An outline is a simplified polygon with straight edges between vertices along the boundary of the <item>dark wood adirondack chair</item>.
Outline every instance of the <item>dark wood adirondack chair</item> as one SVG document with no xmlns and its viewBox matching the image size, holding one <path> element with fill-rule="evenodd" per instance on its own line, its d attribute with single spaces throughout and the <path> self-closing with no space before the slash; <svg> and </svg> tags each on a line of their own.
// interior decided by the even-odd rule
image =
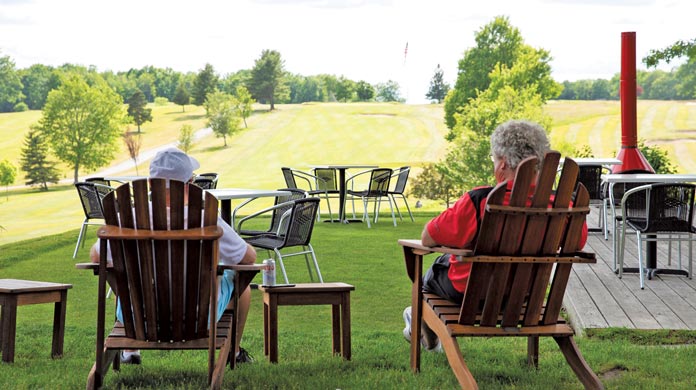
<svg viewBox="0 0 696 390">
<path fill-rule="evenodd" d="M 462 388 L 471 389 L 479 388 L 467 366 L 456 339 L 463 336 L 478 337 L 515 336 L 528 338 L 528 363 L 535 368 L 538 364 L 538 344 L 540 336 L 551 336 L 557 342 L 569 365 L 587 389 L 602 389 L 603 385 L 585 361 L 573 340 L 573 328 L 559 317 L 563 297 L 573 263 L 596 263 L 595 254 L 578 251 L 578 246 L 589 205 L 588 191 L 580 184 L 575 189 L 578 165 L 570 159 L 566 158 L 556 191 L 553 206 L 548 207 L 560 156 L 558 152 L 550 152 L 545 157 L 531 201 L 531 206 L 527 206 L 530 188 L 536 178 L 536 158 L 525 159 L 518 167 L 509 205 L 503 205 L 507 183 L 501 183 L 489 194 L 478 237 L 474 250 L 422 246 L 420 240 L 398 240 L 403 247 L 408 274 L 412 281 L 412 334 L 421 335 L 421 318 L 436 333 L 442 344 L 450 365 Z M 461 257 L 461 261 L 473 263 L 467 288 L 462 304 L 452 302 L 422 290 L 422 268 L 423 256 L 434 252 L 454 254 Z M 420 370 L 420 337 L 411 337 L 411 366 L 414 373 Z"/>
<path fill-rule="evenodd" d="M 239 296 L 262 266 L 252 265 L 218 266 L 218 239 L 223 233 L 217 225 L 218 202 L 215 197 L 194 185 L 189 186 L 188 207 L 185 207 L 185 183 L 172 180 L 168 190 L 164 179 L 143 180 L 133 181 L 132 186 L 124 184 L 105 197 L 103 201 L 106 225 L 98 230 L 101 257 L 99 264 L 78 264 L 77 268 L 92 269 L 99 276 L 96 351 L 96 361 L 89 374 L 87 388 L 100 388 L 111 363 L 118 370 L 118 352 L 123 349 L 208 349 L 208 378 L 211 388 L 220 388 L 225 368 L 228 362 L 234 367 L 234 342 L 237 332 L 237 310 L 227 309 L 216 323 L 217 278 L 226 269 L 236 269 L 233 306 L 237 307 Z M 113 287 L 122 308 L 123 322 L 117 321 L 105 339 L 106 281 Z M 113 258 L 113 267 L 107 267 L 107 241 Z M 167 205 L 166 191 L 170 191 L 170 201 Z"/>
</svg>

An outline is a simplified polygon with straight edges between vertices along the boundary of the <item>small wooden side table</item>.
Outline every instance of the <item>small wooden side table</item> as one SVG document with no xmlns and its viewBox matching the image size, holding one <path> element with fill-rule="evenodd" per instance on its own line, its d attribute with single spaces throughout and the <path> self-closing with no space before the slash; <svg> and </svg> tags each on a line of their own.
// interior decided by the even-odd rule
<svg viewBox="0 0 696 390">
<path fill-rule="evenodd" d="M 11 279 L 0 279 L 0 306 L 2 306 L 0 321 L 0 349 L 2 353 L 2 362 L 14 362 L 14 356 L 16 329 L 17 306 L 55 302 L 54 313 L 52 348 L 51 356 L 56 359 L 63 355 L 63 347 L 67 298 L 67 290 L 72 288 L 72 284 L 67 284 Z"/>
<path fill-rule="evenodd" d="M 291 287 L 270 287 L 258 286 L 263 295 L 264 309 L 264 353 L 273 364 L 278 362 L 278 322 L 277 307 L 285 305 L 321 305 L 328 304 L 332 305 L 332 345 L 334 354 L 341 354 L 346 361 L 351 359 L 350 301 L 350 291 L 355 290 L 354 286 L 343 283 L 308 283 L 304 284 L 297 284 Z"/>
</svg>

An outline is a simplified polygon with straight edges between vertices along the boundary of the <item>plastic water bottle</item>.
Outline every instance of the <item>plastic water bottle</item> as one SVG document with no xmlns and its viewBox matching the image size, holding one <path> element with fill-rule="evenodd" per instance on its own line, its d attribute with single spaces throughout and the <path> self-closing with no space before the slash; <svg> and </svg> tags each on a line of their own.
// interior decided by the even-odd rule
<svg viewBox="0 0 696 390">
<path fill-rule="evenodd" d="M 273 259 L 266 259 L 261 263 L 266 267 L 262 271 L 262 282 L 263 286 L 271 286 L 275 285 L 276 281 L 275 262 Z"/>
</svg>

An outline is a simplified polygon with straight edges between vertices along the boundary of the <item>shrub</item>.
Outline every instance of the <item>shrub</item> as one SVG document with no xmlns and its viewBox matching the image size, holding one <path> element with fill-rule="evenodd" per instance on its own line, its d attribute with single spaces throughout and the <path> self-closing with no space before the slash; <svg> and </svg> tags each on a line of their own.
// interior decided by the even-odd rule
<svg viewBox="0 0 696 390">
<path fill-rule="evenodd" d="M 29 109 L 26 103 L 22 102 L 20 102 L 15 105 L 14 104 L 13 111 L 16 112 L 23 112 L 29 110 Z"/>
<path fill-rule="evenodd" d="M 156 97 L 154 100 L 154 104 L 157 106 L 163 106 L 168 104 L 169 102 L 169 100 L 165 97 Z"/>
</svg>

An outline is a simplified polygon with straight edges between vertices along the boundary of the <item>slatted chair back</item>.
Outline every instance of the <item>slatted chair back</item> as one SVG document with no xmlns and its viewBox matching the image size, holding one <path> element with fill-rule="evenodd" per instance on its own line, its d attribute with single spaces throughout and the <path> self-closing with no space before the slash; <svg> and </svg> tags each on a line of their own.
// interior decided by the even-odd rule
<svg viewBox="0 0 696 390">
<path fill-rule="evenodd" d="M 495 263 L 474 262 L 458 320 L 459 324 L 485 327 L 523 327 L 557 323 L 566 286 L 581 236 L 589 203 L 588 193 L 582 185 L 578 186 L 575 199 L 573 199 L 577 179 L 578 167 L 572 160 L 566 160 L 551 205 L 548 201 L 552 195 L 559 154 L 547 155 L 535 186 L 537 159 L 529 158 L 519 165 L 508 204 L 504 205 L 507 183 L 500 183 L 489 195 L 473 257 L 496 256 Z M 526 257 L 529 263 L 516 263 L 514 258 Z"/>
<path fill-rule="evenodd" d="M 195 186 L 188 186 L 188 203 L 186 207 L 185 183 L 171 179 L 168 190 L 165 179 L 150 179 L 150 184 L 145 179 L 132 182 L 132 186 L 124 184 L 104 198 L 104 214 L 107 225 L 143 231 L 162 231 L 179 230 L 177 237 L 168 239 L 108 240 L 114 267 L 108 272 L 116 284 L 115 289 L 120 301 L 126 337 L 138 340 L 158 340 L 174 342 L 207 338 L 215 317 L 216 286 L 217 252 L 217 241 L 196 236 L 202 227 L 215 227 L 217 222 L 217 199 Z M 106 248 L 106 240 L 102 240 L 102 251 Z M 190 234 L 180 229 L 192 229 Z"/>
</svg>

